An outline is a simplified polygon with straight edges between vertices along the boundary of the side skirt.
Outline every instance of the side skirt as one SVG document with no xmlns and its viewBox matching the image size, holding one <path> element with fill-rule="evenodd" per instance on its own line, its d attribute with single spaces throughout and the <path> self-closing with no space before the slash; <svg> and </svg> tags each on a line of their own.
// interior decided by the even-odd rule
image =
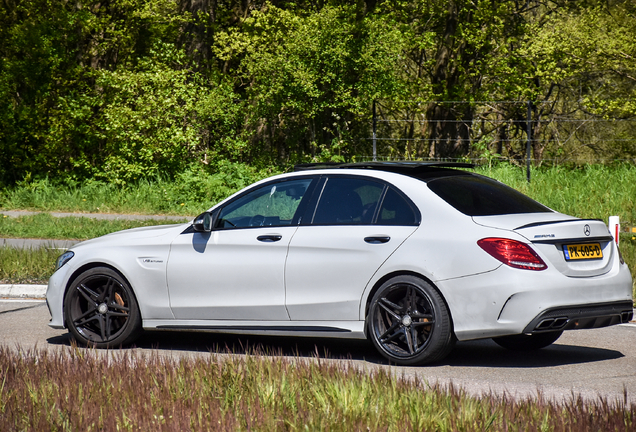
<svg viewBox="0 0 636 432">
<path fill-rule="evenodd" d="M 143 320 L 143 329 L 148 330 L 200 331 L 206 332 L 240 334 L 282 336 L 339 338 L 352 339 L 365 339 L 364 326 L 364 321 L 340 321 L 336 322 L 312 321 L 270 321 L 266 322 L 246 321 L 202 320 Z"/>
</svg>

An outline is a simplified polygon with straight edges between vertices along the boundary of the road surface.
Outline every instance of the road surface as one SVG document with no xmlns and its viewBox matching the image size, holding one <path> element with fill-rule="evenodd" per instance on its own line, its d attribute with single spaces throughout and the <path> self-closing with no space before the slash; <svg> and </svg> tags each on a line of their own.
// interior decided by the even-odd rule
<svg viewBox="0 0 636 432">
<path fill-rule="evenodd" d="M 580 395 L 586 399 L 607 398 L 611 401 L 622 400 L 625 389 L 629 402 L 636 403 L 636 324 L 627 324 L 607 328 L 566 332 L 553 346 L 530 353 L 511 352 L 501 348 L 489 340 L 458 343 L 452 354 L 439 364 L 419 367 L 403 367 L 389 366 L 366 341 L 220 335 L 211 333 L 146 332 L 129 351 L 147 354 L 152 353 L 173 357 L 207 356 L 211 352 L 223 355 L 232 352 L 240 354 L 248 347 L 262 346 L 266 353 L 274 353 L 289 357 L 314 358 L 317 354 L 322 358 L 335 359 L 330 361 L 343 361 L 365 369 L 388 368 L 396 375 L 423 378 L 431 384 L 438 383 L 444 385 L 451 383 L 463 387 L 468 393 L 476 395 L 492 393 L 499 395 L 505 394 L 518 398 L 531 398 L 540 392 L 549 399 L 561 401 L 568 400 L 574 395 Z M 44 300 L 1 300 L 0 305 L 0 344 L 16 349 L 48 349 L 52 350 L 67 349 L 70 343 L 66 330 L 52 330 L 47 324 L 50 317 Z"/>
</svg>

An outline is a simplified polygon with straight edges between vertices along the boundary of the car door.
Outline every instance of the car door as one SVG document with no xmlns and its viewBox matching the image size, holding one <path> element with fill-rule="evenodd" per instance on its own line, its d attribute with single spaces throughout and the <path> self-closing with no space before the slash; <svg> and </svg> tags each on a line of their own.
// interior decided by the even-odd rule
<svg viewBox="0 0 636 432">
<path fill-rule="evenodd" d="M 358 320 L 361 296 L 368 282 L 383 263 L 419 225 L 420 215 L 414 204 L 393 186 L 370 178 L 333 175 L 323 179 L 316 189 L 317 203 L 312 214 L 307 215 L 290 243 L 285 273 L 286 285 L 286 305 L 291 320 Z"/>
<path fill-rule="evenodd" d="M 172 244 L 167 269 L 167 275 L 171 306 L 175 319 L 218 320 L 289 320 L 285 305 L 284 268 L 289 242 L 296 230 L 302 209 L 303 199 L 311 184 L 312 177 L 277 181 L 258 186 L 241 195 L 214 212 L 214 226 L 212 232 L 202 233 L 190 229 L 181 234 Z"/>
</svg>

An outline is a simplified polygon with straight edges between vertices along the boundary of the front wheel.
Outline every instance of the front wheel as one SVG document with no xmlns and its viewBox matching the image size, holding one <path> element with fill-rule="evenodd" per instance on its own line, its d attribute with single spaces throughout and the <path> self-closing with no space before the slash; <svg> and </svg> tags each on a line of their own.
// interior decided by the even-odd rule
<svg viewBox="0 0 636 432">
<path fill-rule="evenodd" d="M 521 351 L 526 351 L 537 350 L 548 346 L 555 342 L 562 334 L 562 331 L 557 331 L 553 332 L 550 332 L 526 335 L 525 334 L 506 336 L 493 338 L 493 341 L 502 347 L 510 350 Z"/>
<path fill-rule="evenodd" d="M 71 335 L 79 344 L 101 348 L 116 347 L 130 342 L 137 336 L 141 329 L 141 319 L 139 309 L 131 288 L 123 277 L 111 268 L 99 267 L 85 271 L 76 278 L 71 285 L 64 301 L 64 307 L 65 321 Z"/>
<path fill-rule="evenodd" d="M 428 283 L 414 276 L 398 276 L 387 281 L 377 291 L 370 304 L 367 324 L 369 337 L 378 351 L 391 362 L 400 365 L 412 365 L 429 363 L 441 360 L 453 349 L 455 342 L 450 315 L 447 307 L 440 294 Z"/>
</svg>

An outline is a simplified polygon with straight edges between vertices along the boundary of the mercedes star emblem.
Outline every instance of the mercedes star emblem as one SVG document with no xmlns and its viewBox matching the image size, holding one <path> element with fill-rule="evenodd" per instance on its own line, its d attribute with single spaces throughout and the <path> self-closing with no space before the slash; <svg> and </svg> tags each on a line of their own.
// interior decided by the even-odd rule
<svg viewBox="0 0 636 432">
<path fill-rule="evenodd" d="M 584 227 L 584 232 L 585 236 L 590 236 L 591 232 L 591 230 L 590 226 L 586 224 Z"/>
</svg>

